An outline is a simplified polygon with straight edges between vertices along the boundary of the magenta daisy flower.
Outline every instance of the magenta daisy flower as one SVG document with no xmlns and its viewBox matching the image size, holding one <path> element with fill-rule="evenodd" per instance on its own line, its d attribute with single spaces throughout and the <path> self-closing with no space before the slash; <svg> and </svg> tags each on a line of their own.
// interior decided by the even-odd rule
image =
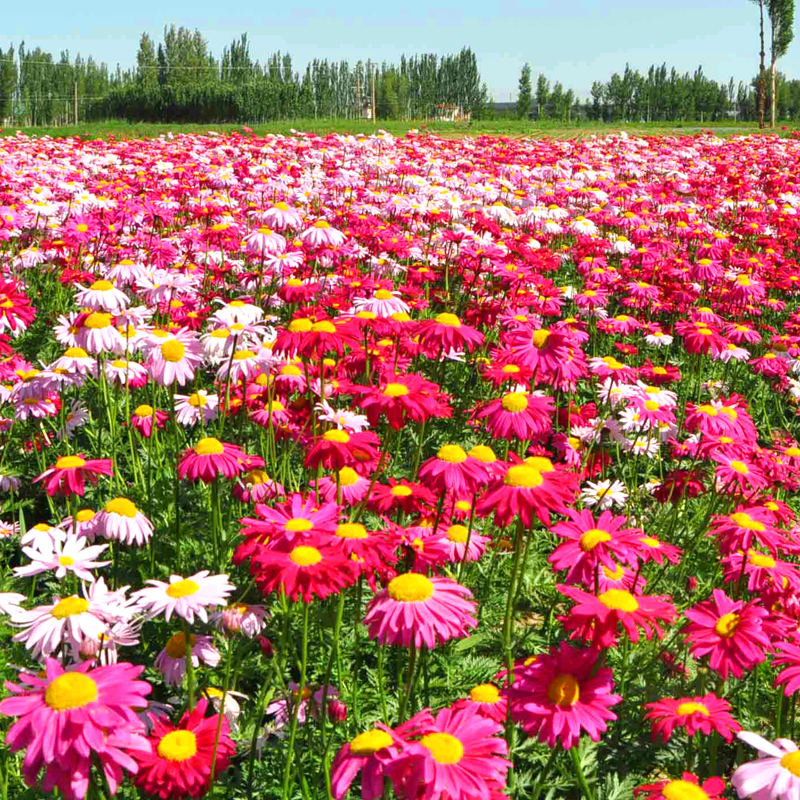
<svg viewBox="0 0 800 800">
<path fill-rule="evenodd" d="M 552 430 L 552 417 L 556 409 L 552 397 L 520 391 L 514 391 L 506 394 L 501 398 L 490 401 L 477 411 L 475 415 L 476 419 L 485 419 L 486 427 L 494 438 L 510 440 L 514 438 L 524 440 L 534 439 Z"/>
<path fill-rule="evenodd" d="M 738 678 L 757 664 L 765 660 L 767 651 L 770 647 L 770 637 L 762 626 L 769 611 L 753 602 L 734 601 L 719 589 L 714 589 L 712 598 L 684 612 L 689 622 L 682 628 L 694 658 L 710 657 L 710 667 L 724 678 L 731 674 Z"/>
<path fill-rule="evenodd" d="M 654 742 L 660 739 L 666 743 L 670 738 L 675 728 L 683 727 L 691 738 L 697 731 L 709 736 L 715 730 L 728 742 L 732 741 L 735 733 L 742 729 L 730 713 L 730 704 L 712 693 L 700 697 L 668 698 L 644 705 L 644 709 L 649 709 L 644 718 L 652 721 L 652 737 Z"/>
<path fill-rule="evenodd" d="M 460 699 L 453 705 L 453 709 L 464 707 L 474 707 L 482 715 L 504 725 L 508 714 L 508 695 L 506 689 L 502 689 L 492 683 L 484 683 L 476 686 L 471 689 L 467 698 Z"/>
<path fill-rule="evenodd" d="M 186 664 L 189 647 L 191 648 L 191 655 L 193 667 L 198 668 L 201 662 L 213 668 L 217 666 L 221 659 L 220 653 L 213 645 L 213 639 L 209 636 L 197 636 L 190 634 L 188 646 L 186 636 L 182 630 L 172 635 L 155 660 L 155 667 L 160 670 L 167 685 L 180 685 L 186 670 Z"/>
<path fill-rule="evenodd" d="M 154 346 L 150 351 L 145 365 L 154 381 L 162 386 L 171 386 L 176 383 L 182 387 L 194 378 L 195 372 L 203 360 L 203 353 L 201 345 L 195 334 L 186 329 L 182 329 L 162 343 Z"/>
<path fill-rule="evenodd" d="M 505 757 L 508 752 L 506 741 L 499 735 L 504 731 L 501 724 L 481 714 L 473 707 L 440 709 L 434 720 L 426 709 L 410 721 L 403 727 L 421 738 L 413 742 L 406 738 L 407 746 L 386 768 L 398 794 L 402 797 L 418 800 L 473 800 L 490 797 L 494 793 L 501 793 L 505 786 L 507 769 L 513 764 Z"/>
<path fill-rule="evenodd" d="M 621 696 L 613 694 L 614 683 L 611 669 L 604 667 L 597 670 L 598 651 L 588 649 L 576 649 L 561 641 L 558 647 L 552 648 L 549 654 L 542 654 L 530 662 L 514 669 L 514 681 L 509 690 L 512 719 L 520 724 L 526 732 L 553 748 L 559 740 L 565 750 L 575 746 L 584 732 L 594 741 L 598 741 L 607 728 L 607 722 L 617 718 L 610 708 L 623 700 Z"/>
<path fill-rule="evenodd" d="M 81 455 L 69 455 L 60 457 L 54 466 L 50 468 L 34 479 L 33 484 L 44 480 L 47 494 L 52 497 L 57 494 L 67 496 L 74 494 L 83 496 L 85 492 L 85 484 L 86 480 L 95 485 L 100 475 L 111 476 L 113 472 L 112 460 L 108 459 L 86 459 Z"/>
<path fill-rule="evenodd" d="M 363 800 L 376 800 L 382 796 L 384 788 L 383 776 L 387 765 L 405 749 L 406 743 L 393 730 L 382 724 L 378 723 L 375 727 L 360 734 L 340 748 L 331 765 L 331 788 L 335 800 L 341 800 L 347 793 L 357 774 L 361 772 L 361 795 Z"/>
<path fill-rule="evenodd" d="M 442 577 L 429 577 L 416 573 L 406 573 L 396 577 L 371 601 L 363 623 L 369 627 L 369 636 L 380 643 L 420 648 L 423 644 L 430 649 L 453 638 L 465 638 L 469 629 L 477 626 L 477 620 L 474 616 L 476 605 L 469 590 L 451 579 Z"/>
<path fill-rule="evenodd" d="M 701 784 L 698 776 L 685 771 L 680 779 L 662 781 L 652 784 L 642 785 L 633 790 L 634 797 L 638 800 L 721 800 L 726 787 L 725 781 L 717 777 L 711 777 Z"/>
<path fill-rule="evenodd" d="M 55 763 L 68 763 L 75 758 L 85 761 L 94 753 L 106 751 L 106 737 L 117 732 L 137 733 L 145 728 L 133 709 L 146 707 L 146 696 L 152 689 L 147 682 L 136 680 L 145 667 L 122 663 L 92 668 L 92 661 L 76 666 L 67 671 L 54 659 L 47 658 L 44 677 L 25 673 L 19 674 L 20 685 L 7 682 L 5 687 L 14 695 L 0 702 L 0 713 L 21 718 L 10 727 L 4 742 L 12 752 L 25 748 L 23 775 L 28 786 L 36 786 L 38 771 Z M 135 772 L 135 767 L 122 760 L 128 770 Z M 62 792 L 66 788 L 59 782 Z"/>
<path fill-rule="evenodd" d="M 470 457 L 463 448 L 458 445 L 449 444 L 440 447 L 436 456 L 429 459 L 422 464 L 419 473 L 420 481 L 435 491 L 443 493 L 452 492 L 458 495 L 470 495 L 486 482 L 488 476 L 485 466 L 478 460 Z"/>
<path fill-rule="evenodd" d="M 212 483 L 220 474 L 227 478 L 232 479 L 246 470 L 246 456 L 237 445 L 224 443 L 213 437 L 204 437 L 194 447 L 186 450 L 178 467 L 178 477 L 194 481 L 199 479 L 206 483 Z"/>
<path fill-rule="evenodd" d="M 225 574 L 210 576 L 208 571 L 201 571 L 186 579 L 172 574 L 169 583 L 151 579 L 147 581 L 148 586 L 132 594 L 138 605 L 146 614 L 148 620 L 164 612 L 167 622 L 175 613 L 193 625 L 196 614 L 203 622 L 208 622 L 207 608 L 211 606 L 226 605 L 228 597 L 235 589 Z"/>
</svg>

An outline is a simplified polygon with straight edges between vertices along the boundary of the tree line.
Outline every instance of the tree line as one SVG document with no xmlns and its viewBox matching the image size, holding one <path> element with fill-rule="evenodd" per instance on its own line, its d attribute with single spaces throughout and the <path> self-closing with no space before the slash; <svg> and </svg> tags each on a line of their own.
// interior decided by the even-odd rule
<svg viewBox="0 0 800 800">
<path fill-rule="evenodd" d="M 296 70 L 290 54 L 277 52 L 260 61 L 252 56 L 246 33 L 231 42 L 217 59 L 200 31 L 173 26 L 165 27 L 162 41 L 156 44 L 148 34 L 141 34 L 134 68 L 110 72 L 105 64 L 97 65 L 92 59 L 71 61 L 66 50 L 58 61 L 39 48 L 28 52 L 23 44 L 16 50 L 0 51 L 0 119 L 14 118 L 19 124 L 50 125 L 76 120 L 91 121 L 119 118 L 149 122 L 224 122 L 253 123 L 302 118 L 371 118 L 374 105 L 377 118 L 430 118 L 444 115 L 479 118 L 491 100 L 481 77 L 474 52 L 467 47 L 452 55 L 425 54 L 402 56 L 398 64 L 313 59 L 302 72 Z"/>
</svg>

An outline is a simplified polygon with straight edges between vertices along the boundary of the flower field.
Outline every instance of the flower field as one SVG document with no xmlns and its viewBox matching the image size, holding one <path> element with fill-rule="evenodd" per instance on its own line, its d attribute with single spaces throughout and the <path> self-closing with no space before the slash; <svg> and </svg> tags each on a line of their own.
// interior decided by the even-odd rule
<svg viewBox="0 0 800 800">
<path fill-rule="evenodd" d="M 575 141 L 430 136 L 256 135 L 245 132 L 122 141 L 9 137 L 0 140 L 0 627 L 0 800 L 217 797 L 222 798 L 460 800 L 800 798 L 800 561 L 800 312 L 800 141 L 775 137 L 606 137 Z"/>
</svg>

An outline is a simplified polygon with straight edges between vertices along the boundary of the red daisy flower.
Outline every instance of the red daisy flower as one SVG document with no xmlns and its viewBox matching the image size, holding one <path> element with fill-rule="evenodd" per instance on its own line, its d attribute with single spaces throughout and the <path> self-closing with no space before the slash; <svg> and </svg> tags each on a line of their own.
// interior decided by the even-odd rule
<svg viewBox="0 0 800 800">
<path fill-rule="evenodd" d="M 150 738 L 154 750 L 150 755 L 137 750 L 129 753 L 138 762 L 138 772 L 133 779 L 136 785 L 147 793 L 168 800 L 177 800 L 188 796 L 199 797 L 210 789 L 211 771 L 218 725 L 220 732 L 216 748 L 215 771 L 217 775 L 226 770 L 235 751 L 235 746 L 229 735 L 228 721 L 223 717 L 220 727 L 219 714 L 205 718 L 208 701 L 204 699 L 198 702 L 193 711 L 185 713 L 176 728 L 163 718 L 151 716 L 153 728 Z"/>
<path fill-rule="evenodd" d="M 313 443 L 305 458 L 304 465 L 313 469 L 320 466 L 339 471 L 346 466 L 350 467 L 378 458 L 379 454 L 380 441 L 376 435 L 369 431 L 353 433 L 340 429 L 332 429 L 327 431 Z"/>
<path fill-rule="evenodd" d="M 245 471 L 247 467 L 247 457 L 239 447 L 228 443 L 224 443 L 213 437 L 204 437 L 194 447 L 186 450 L 178 468 L 178 478 L 186 478 L 191 481 L 201 480 L 206 483 L 211 483 L 221 474 L 225 477 L 231 479 Z"/>
<path fill-rule="evenodd" d="M 417 334 L 421 346 L 431 355 L 436 356 L 442 351 L 459 350 L 472 351 L 475 347 L 480 346 L 484 339 L 484 335 L 472 327 L 463 324 L 457 316 L 451 313 L 440 313 L 434 318 L 420 321 L 417 326 Z"/>
<path fill-rule="evenodd" d="M 552 418 L 555 408 L 553 399 L 547 396 L 520 391 L 506 393 L 503 397 L 488 402 L 475 413 L 476 419 L 486 419 L 486 427 L 494 438 L 507 439 L 515 438 L 524 440 L 536 438 L 552 430 Z"/>
<path fill-rule="evenodd" d="M 684 772 L 681 779 L 666 781 L 639 786 L 634 791 L 634 796 L 640 800 L 723 800 L 722 795 L 726 787 L 725 781 L 717 777 L 710 778 L 701 784 L 698 777 L 692 773 Z"/>
<path fill-rule="evenodd" d="M 439 386 L 417 374 L 411 373 L 402 375 L 390 374 L 382 376 L 379 386 L 363 386 L 354 384 L 348 389 L 349 393 L 359 397 L 359 404 L 373 427 L 377 426 L 381 415 L 384 414 L 390 426 L 399 431 L 408 420 L 420 423 L 432 417 L 442 418 L 451 416 L 450 408 L 440 400 Z"/>
<path fill-rule="evenodd" d="M 644 705 L 644 709 L 650 709 L 644 718 L 652 721 L 652 737 L 654 742 L 660 739 L 666 744 L 676 727 L 683 727 L 691 738 L 698 731 L 708 736 L 715 730 L 728 742 L 732 741 L 735 733 L 742 729 L 730 713 L 730 704 L 712 693 L 700 697 L 668 698 Z"/>
<path fill-rule="evenodd" d="M 81 455 L 70 455 L 60 457 L 54 466 L 50 468 L 34 479 L 33 484 L 44 480 L 47 494 L 52 497 L 57 494 L 67 496 L 74 494 L 83 496 L 85 492 L 85 481 L 88 480 L 91 484 L 96 485 L 100 475 L 111 476 L 113 472 L 113 462 L 109 459 L 86 459 Z"/>
<path fill-rule="evenodd" d="M 385 515 L 398 507 L 408 514 L 415 514 L 436 504 L 436 495 L 431 491 L 420 484 L 402 479 L 399 482 L 389 477 L 389 485 L 375 483 L 368 504 L 370 509 Z"/>
<path fill-rule="evenodd" d="M 316 597 L 322 599 L 338 592 L 354 583 L 362 569 L 359 563 L 350 558 L 342 549 L 320 544 L 316 546 L 305 543 L 293 547 L 288 551 L 262 549 L 252 557 L 250 570 L 259 589 L 265 594 L 279 591 L 282 587 L 287 597 L 296 602 L 300 598 L 307 603 Z"/>
<path fill-rule="evenodd" d="M 770 647 L 769 636 L 762 626 L 769 612 L 754 602 L 734 601 L 719 589 L 714 589 L 712 598 L 684 612 L 689 621 L 683 628 L 692 656 L 698 659 L 706 655 L 710 655 L 710 667 L 724 679 L 730 674 L 740 679 L 745 672 L 766 659 L 766 652 Z"/>
<path fill-rule="evenodd" d="M 782 641 L 776 643 L 775 647 L 780 653 L 773 658 L 773 666 L 778 667 L 786 667 L 775 677 L 774 686 L 784 685 L 784 693 L 789 696 L 797 692 L 800 687 L 800 646 L 790 642 Z"/>
<path fill-rule="evenodd" d="M 487 480 L 487 472 L 485 466 L 478 460 L 470 457 L 459 445 L 448 444 L 441 447 L 438 451 L 436 456 L 429 459 L 421 466 L 419 474 L 420 480 L 425 482 L 438 493 L 452 492 L 459 495 L 472 494 Z"/>
<path fill-rule="evenodd" d="M 512 719 L 521 725 L 525 731 L 554 748 L 559 740 L 565 750 L 575 746 L 584 731 L 594 741 L 599 741 L 603 732 L 607 729 L 607 722 L 617 718 L 610 708 L 623 700 L 621 696 L 613 694 L 614 685 L 612 670 L 604 667 L 597 669 L 598 651 L 574 648 L 562 641 L 559 646 L 514 669 L 514 681 L 509 690 Z"/>
<path fill-rule="evenodd" d="M 658 620 L 671 623 L 679 616 L 674 606 L 661 597 L 633 594 L 623 589 L 610 589 L 596 596 L 573 586 L 557 585 L 559 591 L 576 602 L 564 626 L 569 630 L 577 631 L 585 639 L 591 638 L 593 647 L 605 648 L 616 645 L 620 622 L 631 641 L 639 641 L 639 628 L 643 630 L 647 639 L 654 637 L 663 638 L 663 631 Z"/>
</svg>

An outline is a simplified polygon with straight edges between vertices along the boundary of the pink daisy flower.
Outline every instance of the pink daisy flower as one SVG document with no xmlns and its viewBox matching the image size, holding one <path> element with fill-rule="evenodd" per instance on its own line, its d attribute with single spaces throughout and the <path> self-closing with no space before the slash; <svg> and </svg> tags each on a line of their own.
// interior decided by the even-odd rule
<svg viewBox="0 0 800 800">
<path fill-rule="evenodd" d="M 85 484 L 86 480 L 95 485 L 100 475 L 111 476 L 113 472 L 112 461 L 108 459 L 86 459 L 81 455 L 60 456 L 55 465 L 34 479 L 33 483 L 44 481 L 47 494 L 52 497 L 57 494 L 67 496 L 74 494 L 83 496 L 85 492 Z"/>
<path fill-rule="evenodd" d="M 171 386 L 176 383 L 182 386 L 193 379 L 197 368 L 202 363 L 203 357 L 202 346 L 194 333 L 186 329 L 182 329 L 162 343 L 156 345 L 151 348 L 145 365 L 152 379 L 161 386 Z"/>
<path fill-rule="evenodd" d="M 425 538 L 424 545 L 426 559 L 432 563 L 461 563 L 465 558 L 469 562 L 477 561 L 482 557 L 491 538 L 480 534 L 474 529 L 470 532 L 469 528 L 460 524 L 453 524 L 445 528 L 440 527 L 437 533 Z"/>
<path fill-rule="evenodd" d="M 682 628 L 694 658 L 710 657 L 710 667 L 724 678 L 731 674 L 738 678 L 766 658 L 766 652 L 770 647 L 770 638 L 762 626 L 770 612 L 753 602 L 734 601 L 719 589 L 714 589 L 712 598 L 684 612 L 689 622 Z"/>
<path fill-rule="evenodd" d="M 103 510 L 95 516 L 96 526 L 96 533 L 108 540 L 121 542 L 130 545 L 145 546 L 153 535 L 153 526 L 144 514 L 129 499 L 118 497 L 107 502 Z"/>
<path fill-rule="evenodd" d="M 457 315 L 450 313 L 440 313 L 434 318 L 420 321 L 417 326 L 417 333 L 420 344 L 431 356 L 437 356 L 442 352 L 446 353 L 452 350 L 470 352 L 483 343 L 484 335 L 474 328 L 463 324 Z"/>
<path fill-rule="evenodd" d="M 484 683 L 476 686 L 471 689 L 467 698 L 460 699 L 453 706 L 454 710 L 461 707 L 474 707 L 478 713 L 491 719 L 500 724 L 505 725 L 508 713 L 508 695 L 506 689 L 501 689 L 492 683 Z"/>
<path fill-rule="evenodd" d="M 739 739 L 752 747 L 765 757 L 743 764 L 736 769 L 730 780 L 740 798 L 753 798 L 753 800 L 795 800 L 800 794 L 800 751 L 795 743 L 787 739 L 781 739 L 771 742 L 752 732 L 741 731 L 736 735 Z"/>
<path fill-rule="evenodd" d="M 725 781 L 717 777 L 711 777 L 701 784 L 699 778 L 692 773 L 684 772 L 681 779 L 663 781 L 652 784 L 642 785 L 633 790 L 634 797 L 638 800 L 689 800 L 721 800 L 726 787 Z"/>
<path fill-rule="evenodd" d="M 479 460 L 469 457 L 460 445 L 448 444 L 439 448 L 437 455 L 424 462 L 419 471 L 419 478 L 421 482 L 435 491 L 443 493 L 450 492 L 460 495 L 472 495 L 487 479 L 487 472 L 485 467 Z"/>
<path fill-rule="evenodd" d="M 144 707 L 151 688 L 147 682 L 136 680 L 145 667 L 123 663 L 93 668 L 91 662 L 76 666 L 67 671 L 54 659 L 47 658 L 44 677 L 23 673 L 19 674 L 20 685 L 8 682 L 5 687 L 14 695 L 0 702 L 0 713 L 21 718 L 10 727 L 4 742 L 12 752 L 25 748 L 23 775 L 28 786 L 36 786 L 38 774 L 43 767 L 70 761 L 75 756 L 85 762 L 94 753 L 106 752 L 106 737 L 115 733 L 137 733 L 145 729 L 133 709 Z M 135 773 L 135 766 L 122 759 L 118 759 L 126 769 Z M 57 784 L 64 791 L 63 780 Z"/>
<path fill-rule="evenodd" d="M 107 549 L 108 545 L 94 545 L 88 546 L 85 538 L 68 534 L 63 542 L 53 541 L 43 548 L 22 547 L 22 551 L 31 559 L 31 564 L 14 568 L 14 574 L 18 577 L 28 577 L 46 572 L 53 571 L 56 579 L 62 579 L 70 572 L 83 581 L 93 582 L 95 578 L 90 570 L 109 565 L 110 561 L 95 561 L 97 557 Z"/>
<path fill-rule="evenodd" d="M 584 732 L 594 741 L 598 741 L 607 728 L 607 722 L 617 718 L 610 708 L 623 700 L 621 696 L 613 694 L 614 683 L 611 669 L 603 667 L 597 670 L 599 654 L 596 650 L 571 648 L 567 642 L 562 642 L 547 654 L 542 654 L 527 664 L 517 667 L 514 672 L 514 681 L 509 690 L 512 719 L 520 724 L 526 732 L 537 737 L 552 749 L 559 741 L 566 750 L 575 746 Z"/>
<path fill-rule="evenodd" d="M 380 643 L 420 648 L 423 644 L 430 649 L 453 638 L 465 638 L 469 629 L 477 626 L 477 620 L 474 616 L 476 605 L 469 590 L 451 579 L 442 577 L 429 577 L 416 573 L 406 573 L 392 579 L 385 589 L 374 597 L 369 606 L 363 622 L 369 629 L 369 636 Z"/>
<path fill-rule="evenodd" d="M 535 439 L 552 430 L 552 416 L 555 410 L 553 398 L 538 394 L 533 394 L 523 391 L 514 391 L 506 394 L 501 398 L 490 401 L 474 414 L 477 419 L 485 419 L 485 425 L 494 438 L 509 440 L 513 438 L 524 440 Z"/>
<path fill-rule="evenodd" d="M 361 795 L 363 800 L 377 800 L 382 796 L 384 788 L 383 776 L 387 765 L 405 749 L 406 743 L 391 728 L 379 723 L 375 727 L 360 734 L 340 748 L 331 765 L 331 788 L 335 800 L 341 800 L 347 793 L 357 774 L 361 772 Z"/>
<path fill-rule="evenodd" d="M 169 417 L 169 414 L 160 410 L 156 410 L 151 406 L 147 404 L 143 404 L 136 407 L 133 412 L 131 418 L 131 424 L 143 437 L 148 438 L 152 436 L 154 427 L 159 430 L 164 428 Z"/>
<path fill-rule="evenodd" d="M 163 612 L 168 622 L 175 613 L 193 625 L 196 614 L 203 622 L 208 622 L 207 608 L 211 606 L 226 605 L 228 596 L 235 590 L 226 574 L 210 576 L 208 571 L 201 571 L 188 578 L 172 575 L 168 583 L 151 579 L 146 582 L 149 586 L 132 594 L 132 598 L 136 600 L 139 607 L 146 613 L 147 619 L 151 619 Z"/>
<path fill-rule="evenodd" d="M 421 738 L 412 742 L 406 737 L 407 746 L 387 767 L 386 772 L 391 778 L 397 793 L 406 800 L 466 800 L 487 799 L 494 793 L 501 793 L 505 786 L 507 769 L 513 764 L 505 757 L 508 752 L 506 741 L 499 735 L 504 731 L 501 724 L 480 714 L 475 707 L 442 708 L 434 719 L 426 709 L 408 722 L 404 727 Z"/>
<path fill-rule="evenodd" d="M 186 670 L 187 648 L 186 634 L 180 630 L 172 636 L 155 660 L 155 665 L 161 672 L 167 685 L 180 685 Z M 213 668 L 217 666 L 221 659 L 220 653 L 213 645 L 213 639 L 209 636 L 196 636 L 192 634 L 190 640 L 192 663 L 194 668 L 198 668 L 201 662 Z"/>
<path fill-rule="evenodd" d="M 224 443 L 213 437 L 206 437 L 199 440 L 195 446 L 185 451 L 178 467 L 178 477 L 194 481 L 199 479 L 206 483 L 212 483 L 220 474 L 227 478 L 232 479 L 245 470 L 246 462 L 246 456 L 237 445 Z"/>
<path fill-rule="evenodd" d="M 730 713 L 730 704 L 712 693 L 699 697 L 667 698 L 643 706 L 649 711 L 644 718 L 652 721 L 652 741 L 660 740 L 667 743 L 676 727 L 684 727 L 689 737 L 694 736 L 697 731 L 709 736 L 715 730 L 727 741 L 732 742 L 735 733 L 742 729 Z"/>
<path fill-rule="evenodd" d="M 312 484 L 318 489 L 320 496 L 327 502 L 336 502 L 338 493 L 342 506 L 348 507 L 356 505 L 366 497 L 372 482 L 369 478 L 358 474 L 352 467 L 344 467 L 334 476 L 324 476 Z"/>
</svg>

